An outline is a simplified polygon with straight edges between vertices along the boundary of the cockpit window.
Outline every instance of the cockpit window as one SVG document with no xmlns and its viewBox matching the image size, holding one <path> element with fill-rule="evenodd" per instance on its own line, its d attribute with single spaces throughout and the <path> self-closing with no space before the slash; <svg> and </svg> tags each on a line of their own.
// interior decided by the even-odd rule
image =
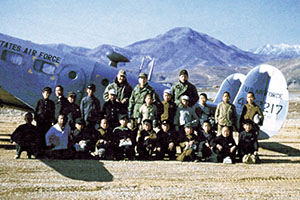
<svg viewBox="0 0 300 200">
<path fill-rule="evenodd" d="M 49 75 L 53 75 L 55 71 L 56 67 L 55 65 L 41 60 L 35 60 L 34 67 L 33 66 L 34 70 L 35 70 L 39 72 L 42 72 Z"/>
<path fill-rule="evenodd" d="M 23 56 L 17 53 L 5 50 L 2 52 L 1 59 L 8 62 L 9 62 L 13 64 L 18 65 L 20 66 L 23 62 Z"/>
</svg>

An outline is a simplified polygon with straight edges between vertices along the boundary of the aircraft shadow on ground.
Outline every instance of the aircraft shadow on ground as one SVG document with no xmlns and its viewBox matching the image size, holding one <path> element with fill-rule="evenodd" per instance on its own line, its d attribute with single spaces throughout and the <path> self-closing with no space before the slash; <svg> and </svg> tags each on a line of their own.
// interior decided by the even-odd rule
<svg viewBox="0 0 300 200">
<path fill-rule="evenodd" d="M 66 177 L 76 180 L 90 181 L 109 182 L 113 180 L 113 175 L 105 168 L 103 163 L 102 163 L 97 160 L 56 160 L 42 159 L 41 161 L 61 174 Z"/>
<path fill-rule="evenodd" d="M 300 150 L 283 144 L 281 144 L 277 142 L 260 142 L 259 145 L 261 148 L 279 153 L 284 154 L 288 157 L 300 157 Z M 263 163 L 284 163 L 291 162 L 289 163 L 298 162 L 296 163 L 300 162 L 300 161 L 293 161 L 286 159 L 281 160 L 283 159 L 278 160 L 274 159 L 269 159 L 265 160 L 262 160 Z M 272 155 L 272 157 L 281 157 L 283 156 L 276 155 Z"/>
<path fill-rule="evenodd" d="M 262 159 L 261 161 L 262 165 L 264 163 L 270 163 L 268 164 L 273 163 L 300 163 L 300 160 L 295 160 L 297 161 L 285 159 Z"/>
</svg>

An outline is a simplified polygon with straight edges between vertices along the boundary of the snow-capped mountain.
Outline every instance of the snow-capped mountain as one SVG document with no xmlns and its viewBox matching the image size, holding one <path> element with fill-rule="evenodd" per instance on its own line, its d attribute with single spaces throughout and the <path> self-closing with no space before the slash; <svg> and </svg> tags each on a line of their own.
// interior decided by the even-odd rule
<svg viewBox="0 0 300 200">
<path fill-rule="evenodd" d="M 300 45 L 289 45 L 285 44 L 273 45 L 268 44 L 261 47 L 251 50 L 253 53 L 258 54 L 271 56 L 275 57 L 286 58 L 291 58 L 300 57 Z"/>
</svg>

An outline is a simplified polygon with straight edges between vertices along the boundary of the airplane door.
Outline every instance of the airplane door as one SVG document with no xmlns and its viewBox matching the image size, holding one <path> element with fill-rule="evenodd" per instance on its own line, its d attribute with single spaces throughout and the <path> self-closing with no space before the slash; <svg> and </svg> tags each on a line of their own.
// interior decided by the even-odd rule
<svg viewBox="0 0 300 200">
<path fill-rule="evenodd" d="M 77 104 L 80 104 L 80 101 L 84 94 L 86 81 L 86 76 L 83 70 L 79 67 L 77 66 L 67 65 L 62 68 L 62 69 L 58 74 L 56 85 L 62 85 L 64 89 L 64 95 L 67 96 L 68 94 L 68 92 L 72 91 L 76 93 L 77 96 L 76 101 Z"/>
</svg>

